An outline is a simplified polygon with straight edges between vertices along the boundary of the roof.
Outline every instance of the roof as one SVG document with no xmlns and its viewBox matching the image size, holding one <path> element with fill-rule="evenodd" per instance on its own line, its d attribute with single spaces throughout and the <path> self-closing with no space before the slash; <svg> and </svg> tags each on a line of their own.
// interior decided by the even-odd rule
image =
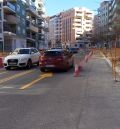
<svg viewBox="0 0 120 129">
<path fill-rule="evenodd" d="M 50 51 L 63 51 L 65 49 L 49 49 L 51 50 L 47 50 Z"/>
</svg>

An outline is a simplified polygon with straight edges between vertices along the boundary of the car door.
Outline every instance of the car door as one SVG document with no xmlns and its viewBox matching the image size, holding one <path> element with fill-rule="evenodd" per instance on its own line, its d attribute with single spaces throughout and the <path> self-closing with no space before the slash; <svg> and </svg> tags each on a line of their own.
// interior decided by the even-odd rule
<svg viewBox="0 0 120 129">
<path fill-rule="evenodd" d="M 35 54 L 34 49 L 31 49 L 31 57 L 32 63 L 35 63 Z"/>
<path fill-rule="evenodd" d="M 64 51 L 64 61 L 67 67 L 70 65 L 70 60 L 69 59 L 68 52 L 66 51 Z"/>
<path fill-rule="evenodd" d="M 72 66 L 73 61 L 72 58 L 72 54 L 70 52 L 66 51 L 65 50 L 66 60 L 68 62 L 69 66 Z"/>
<path fill-rule="evenodd" d="M 35 62 L 39 62 L 40 52 L 36 49 L 34 49 L 34 54 L 35 58 L 34 56 Z"/>
</svg>

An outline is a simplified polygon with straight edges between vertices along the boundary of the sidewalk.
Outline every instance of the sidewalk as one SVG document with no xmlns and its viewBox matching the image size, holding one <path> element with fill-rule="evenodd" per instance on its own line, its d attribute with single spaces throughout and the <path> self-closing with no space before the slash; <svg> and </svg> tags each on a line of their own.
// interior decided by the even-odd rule
<svg viewBox="0 0 120 129">
<path fill-rule="evenodd" d="M 85 67 L 83 72 L 82 73 L 81 77 L 84 75 L 86 78 L 86 92 L 84 97 L 84 101 L 82 102 L 83 106 L 83 108 L 82 112 L 80 116 L 79 129 L 120 129 L 120 86 L 120 82 L 115 83 L 113 80 L 112 76 L 112 72 L 111 69 L 106 61 L 103 57 L 98 54 L 96 57 L 94 54 L 92 58 Z"/>
</svg>

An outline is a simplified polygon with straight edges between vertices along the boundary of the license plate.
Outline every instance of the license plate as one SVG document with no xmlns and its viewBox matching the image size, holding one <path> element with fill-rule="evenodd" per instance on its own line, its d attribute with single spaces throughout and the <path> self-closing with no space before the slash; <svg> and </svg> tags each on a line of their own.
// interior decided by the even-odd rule
<svg viewBox="0 0 120 129">
<path fill-rule="evenodd" d="M 46 65 L 46 67 L 56 67 L 53 65 Z"/>
<path fill-rule="evenodd" d="M 16 63 L 9 63 L 9 65 L 16 65 Z"/>
</svg>

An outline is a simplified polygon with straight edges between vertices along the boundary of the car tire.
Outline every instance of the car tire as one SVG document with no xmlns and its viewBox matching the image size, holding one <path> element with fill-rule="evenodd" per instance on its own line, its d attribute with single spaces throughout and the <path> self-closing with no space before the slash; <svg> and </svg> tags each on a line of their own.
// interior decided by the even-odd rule
<svg viewBox="0 0 120 129">
<path fill-rule="evenodd" d="M 27 69 L 31 69 L 32 65 L 32 61 L 29 59 L 27 63 Z"/>
<path fill-rule="evenodd" d="M 45 68 L 40 68 L 41 73 L 42 72 L 45 72 Z"/>
<path fill-rule="evenodd" d="M 6 70 L 10 70 L 12 68 L 10 67 L 5 67 Z"/>
</svg>

